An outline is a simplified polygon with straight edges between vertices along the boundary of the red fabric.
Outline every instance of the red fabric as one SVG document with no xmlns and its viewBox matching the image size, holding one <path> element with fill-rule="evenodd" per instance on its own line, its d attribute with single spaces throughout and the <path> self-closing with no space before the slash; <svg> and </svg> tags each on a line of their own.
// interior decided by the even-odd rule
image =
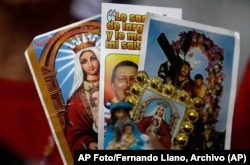
<svg viewBox="0 0 250 165">
<path fill-rule="evenodd" d="M 72 153 L 76 150 L 88 149 L 90 143 L 92 142 L 97 143 L 97 135 L 98 134 L 93 131 L 93 119 L 91 118 L 89 113 L 91 113 L 92 112 L 87 112 L 84 102 L 86 99 L 83 88 L 79 88 L 74 94 L 71 98 L 68 104 L 67 111 L 67 118 L 68 122 L 65 129 L 66 131 L 66 138 L 67 140 Z"/>
<path fill-rule="evenodd" d="M 158 133 L 160 137 L 160 141 L 163 146 L 167 149 L 170 149 L 171 141 L 170 136 L 170 132 L 169 128 L 167 124 L 164 120 L 162 120 L 159 128 L 159 133 Z M 145 134 L 147 133 L 146 130 L 148 128 L 152 121 L 153 116 L 146 116 L 148 117 L 144 117 L 138 124 L 138 127 L 141 132 Z"/>
<path fill-rule="evenodd" d="M 232 139 L 231 148 L 234 149 L 250 149 L 250 101 L 249 103 L 250 95 L 250 60 L 249 62 L 246 71 L 241 82 L 237 95 L 234 116 L 233 120 L 232 135 Z"/>
<path fill-rule="evenodd" d="M 30 160 L 39 160 L 42 158 L 45 147 L 49 142 L 49 137 L 51 134 L 47 121 L 37 93 L 34 85 L 32 81 L 28 82 L 22 82 L 0 79 L 0 103 L 1 107 L 0 116 L 0 143 L 5 144 L 13 152 L 21 156 L 25 159 Z M 57 157 L 59 156 L 57 150 L 56 153 L 52 153 Z"/>
</svg>

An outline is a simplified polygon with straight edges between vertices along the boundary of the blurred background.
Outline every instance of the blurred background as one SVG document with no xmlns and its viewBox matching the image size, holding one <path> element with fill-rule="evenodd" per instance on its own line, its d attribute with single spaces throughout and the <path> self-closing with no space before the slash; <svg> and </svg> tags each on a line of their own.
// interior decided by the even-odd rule
<svg viewBox="0 0 250 165">
<path fill-rule="evenodd" d="M 62 164 L 58 152 L 53 142 L 49 128 L 26 62 L 23 53 L 30 43 L 34 36 L 77 21 L 101 13 L 101 0 L 4 0 L 0 0 L 0 103 L 1 107 L 0 114 L 0 164 Z M 250 67 L 247 69 L 250 53 L 250 49 L 249 45 L 250 41 L 250 0 L 244 0 L 168 0 L 132 0 L 126 1 L 120 0 L 106 0 L 102 2 L 125 3 L 182 8 L 183 14 L 183 19 L 225 28 L 240 32 L 241 41 L 238 81 L 239 88 L 236 106 L 236 111 L 234 119 L 232 148 L 239 149 L 250 149 L 249 141 L 245 141 L 249 137 L 249 123 L 247 121 L 249 107 L 247 101 L 250 91 Z"/>
</svg>

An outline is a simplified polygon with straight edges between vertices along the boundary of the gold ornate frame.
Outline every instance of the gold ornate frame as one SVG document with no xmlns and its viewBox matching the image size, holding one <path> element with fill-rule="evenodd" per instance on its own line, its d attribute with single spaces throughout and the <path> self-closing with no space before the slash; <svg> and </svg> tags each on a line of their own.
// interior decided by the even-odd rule
<svg viewBox="0 0 250 165">
<path fill-rule="evenodd" d="M 130 102 L 133 106 L 130 115 L 135 121 L 139 121 L 136 114 L 137 109 L 140 105 L 142 96 L 147 89 L 169 100 L 172 100 L 185 106 L 186 108 L 184 115 L 182 119 L 176 135 L 170 149 L 183 149 L 187 144 L 190 135 L 193 131 L 194 127 L 194 123 L 198 120 L 199 116 L 198 111 L 202 109 L 204 105 L 204 100 L 198 97 L 192 98 L 186 91 L 177 89 L 176 87 L 169 83 L 167 84 L 163 84 L 161 79 L 157 77 L 149 78 L 146 72 L 140 71 L 134 76 L 134 82 L 130 88 L 126 93 L 127 94 L 126 101 Z"/>
</svg>

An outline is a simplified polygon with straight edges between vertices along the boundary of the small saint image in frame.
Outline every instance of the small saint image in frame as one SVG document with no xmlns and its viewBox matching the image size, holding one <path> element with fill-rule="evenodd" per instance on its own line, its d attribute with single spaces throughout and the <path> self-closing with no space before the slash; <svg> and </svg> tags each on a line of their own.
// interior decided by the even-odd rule
<svg viewBox="0 0 250 165">
<path fill-rule="evenodd" d="M 186 105 L 171 99 L 165 98 L 159 94 L 147 88 L 143 93 L 140 103 L 135 111 L 135 120 L 141 132 L 149 136 L 151 141 L 155 138 L 160 138 L 159 143 L 154 142 L 152 145 L 152 149 L 170 149 L 171 144 L 172 144 L 180 126 L 181 122 L 184 117 L 186 109 Z"/>
<path fill-rule="evenodd" d="M 147 73 L 143 71 L 139 71 L 134 78 L 134 82 L 130 88 L 127 92 L 126 102 L 127 101 L 133 104 L 133 107 L 130 113 L 131 118 L 134 120 L 139 130 L 144 137 L 144 149 L 162 150 L 183 149 L 187 146 L 189 140 L 189 136 L 194 130 L 193 124 L 197 121 L 199 116 L 198 112 L 204 105 L 204 101 L 201 97 L 192 98 L 187 91 L 177 89 L 176 87 L 171 84 L 163 84 L 162 80 L 158 77 L 148 78 Z"/>
</svg>

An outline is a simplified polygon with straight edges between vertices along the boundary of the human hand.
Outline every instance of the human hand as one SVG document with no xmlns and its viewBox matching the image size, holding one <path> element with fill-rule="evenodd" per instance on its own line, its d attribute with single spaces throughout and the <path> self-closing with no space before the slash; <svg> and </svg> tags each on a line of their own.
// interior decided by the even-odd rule
<svg viewBox="0 0 250 165">
<path fill-rule="evenodd" d="M 88 147 L 90 150 L 97 150 L 97 143 L 93 142 L 91 142 Z"/>
</svg>

